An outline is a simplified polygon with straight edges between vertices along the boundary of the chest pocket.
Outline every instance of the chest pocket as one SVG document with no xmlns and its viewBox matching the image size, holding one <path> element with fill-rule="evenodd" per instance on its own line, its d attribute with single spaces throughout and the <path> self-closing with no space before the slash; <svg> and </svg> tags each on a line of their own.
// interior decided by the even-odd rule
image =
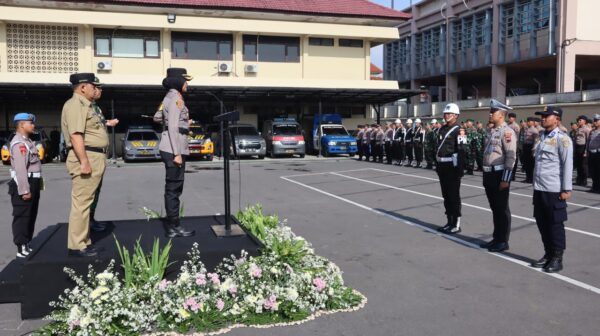
<svg viewBox="0 0 600 336">
<path fill-rule="evenodd" d="M 90 127 L 96 129 L 103 127 L 103 126 L 100 120 L 95 112 L 91 109 L 87 111 L 86 123 L 86 127 Z"/>
<path fill-rule="evenodd" d="M 189 112 L 188 108 L 184 106 L 180 114 L 180 121 L 188 121 L 189 119 Z"/>
</svg>

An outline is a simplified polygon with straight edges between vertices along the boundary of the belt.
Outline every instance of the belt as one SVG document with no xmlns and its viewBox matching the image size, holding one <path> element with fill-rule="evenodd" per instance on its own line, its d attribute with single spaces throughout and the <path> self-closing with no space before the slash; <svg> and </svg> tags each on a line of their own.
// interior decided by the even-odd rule
<svg viewBox="0 0 600 336">
<path fill-rule="evenodd" d="M 85 151 L 95 152 L 105 154 L 107 153 L 107 150 L 104 148 L 88 146 L 85 146 Z M 69 151 L 73 150 L 73 148 L 71 147 L 69 147 L 68 150 Z"/>
<path fill-rule="evenodd" d="M 189 133 L 189 129 L 183 128 L 179 127 L 181 128 L 178 128 L 178 132 L 183 135 L 188 135 Z M 169 128 L 167 127 L 166 126 L 165 131 L 168 131 Z"/>
<path fill-rule="evenodd" d="M 589 149 L 589 152 L 595 154 L 595 153 L 599 153 L 600 151 L 600 149 Z"/>
<path fill-rule="evenodd" d="M 29 172 L 27 175 L 28 177 L 33 178 L 40 178 L 42 177 L 41 172 Z M 16 172 L 10 169 L 11 179 L 15 179 L 16 177 Z"/>
<path fill-rule="evenodd" d="M 504 169 L 504 165 L 496 165 L 492 166 L 484 166 L 482 167 L 484 172 L 488 172 L 503 171 Z"/>
<path fill-rule="evenodd" d="M 453 162 L 453 158 L 451 157 L 437 157 L 437 161 L 440 162 Z"/>
</svg>

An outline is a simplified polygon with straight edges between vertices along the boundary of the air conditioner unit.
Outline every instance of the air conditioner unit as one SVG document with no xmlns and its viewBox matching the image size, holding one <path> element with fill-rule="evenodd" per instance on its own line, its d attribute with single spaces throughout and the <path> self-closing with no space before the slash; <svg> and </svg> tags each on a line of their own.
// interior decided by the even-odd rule
<svg viewBox="0 0 600 336">
<path fill-rule="evenodd" d="M 97 63 L 97 69 L 100 70 L 112 70 L 112 61 L 101 61 Z"/>
<path fill-rule="evenodd" d="M 246 65 L 245 66 L 245 72 L 248 73 L 257 73 L 258 71 L 258 64 L 248 64 Z"/>
<path fill-rule="evenodd" d="M 218 72 L 221 73 L 228 73 L 232 72 L 232 68 L 233 68 L 232 62 L 219 62 L 218 65 Z"/>
</svg>

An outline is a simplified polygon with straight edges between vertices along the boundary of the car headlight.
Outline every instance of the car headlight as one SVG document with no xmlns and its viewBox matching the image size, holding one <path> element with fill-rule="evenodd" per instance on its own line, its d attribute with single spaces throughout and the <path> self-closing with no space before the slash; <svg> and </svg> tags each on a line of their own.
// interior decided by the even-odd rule
<svg viewBox="0 0 600 336">
<path fill-rule="evenodd" d="M 132 148 L 128 146 L 125 146 L 125 151 L 130 151 Z"/>
<path fill-rule="evenodd" d="M 304 142 L 306 141 L 302 140 L 298 142 L 299 145 L 303 145 L 306 143 Z"/>
<path fill-rule="evenodd" d="M 328 144 L 330 146 L 335 146 L 336 144 L 336 142 L 334 141 L 329 141 Z"/>
<path fill-rule="evenodd" d="M 246 140 L 241 140 L 240 139 L 239 144 L 244 145 L 248 143 Z"/>
<path fill-rule="evenodd" d="M 350 143 L 352 147 L 353 146 L 356 146 L 358 144 L 356 143 L 358 142 L 354 141 Z"/>
<path fill-rule="evenodd" d="M 273 143 L 272 141 L 273 145 L 281 145 L 281 141 L 273 141 Z"/>
<path fill-rule="evenodd" d="M 206 139 L 205 142 L 205 144 L 208 144 L 212 142 L 211 139 Z"/>
</svg>

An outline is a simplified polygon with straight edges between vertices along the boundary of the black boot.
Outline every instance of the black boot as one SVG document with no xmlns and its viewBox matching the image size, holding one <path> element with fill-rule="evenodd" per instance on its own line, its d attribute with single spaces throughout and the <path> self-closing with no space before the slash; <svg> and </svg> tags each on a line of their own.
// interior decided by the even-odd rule
<svg viewBox="0 0 600 336">
<path fill-rule="evenodd" d="M 440 232 L 447 233 L 453 226 L 453 216 L 447 215 L 447 224 L 443 227 L 438 228 L 437 231 Z"/>
<path fill-rule="evenodd" d="M 90 218 L 89 222 L 90 226 L 90 229 L 95 232 L 102 232 L 106 230 L 106 226 L 104 223 L 96 221 L 95 218 L 95 210 L 91 211 L 90 212 Z"/>
<path fill-rule="evenodd" d="M 193 236 L 195 232 L 194 230 L 189 231 L 180 225 L 180 218 L 168 218 L 164 223 L 165 231 L 165 235 L 169 238 L 186 237 Z"/>
<path fill-rule="evenodd" d="M 552 256 L 546 265 L 543 269 L 544 272 L 549 273 L 555 273 L 561 271 L 563 268 L 562 260 L 563 252 L 562 250 L 555 250 L 552 255 Z"/>
<path fill-rule="evenodd" d="M 548 263 L 551 258 L 551 253 L 547 251 L 546 251 L 543 257 L 540 259 L 536 261 L 531 263 L 531 267 L 538 268 L 544 268 Z"/>
<path fill-rule="evenodd" d="M 460 217 L 454 216 L 452 216 L 452 225 L 450 229 L 445 232 L 448 234 L 456 234 L 461 232 L 462 231 L 460 225 Z"/>
<path fill-rule="evenodd" d="M 431 168 L 432 170 L 433 166 L 431 163 L 428 163 L 425 168 L 426 169 L 430 170 Z"/>
</svg>

